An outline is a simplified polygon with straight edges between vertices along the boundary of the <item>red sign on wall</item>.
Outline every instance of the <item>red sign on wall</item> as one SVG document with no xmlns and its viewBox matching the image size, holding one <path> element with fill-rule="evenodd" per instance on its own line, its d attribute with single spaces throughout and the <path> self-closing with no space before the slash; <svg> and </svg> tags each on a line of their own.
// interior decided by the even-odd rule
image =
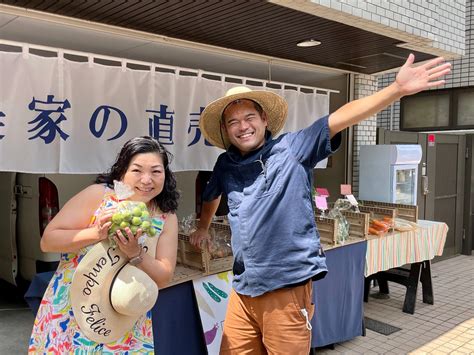
<svg viewBox="0 0 474 355">
<path fill-rule="evenodd" d="M 428 134 L 428 146 L 431 147 L 435 146 L 435 134 Z"/>
</svg>

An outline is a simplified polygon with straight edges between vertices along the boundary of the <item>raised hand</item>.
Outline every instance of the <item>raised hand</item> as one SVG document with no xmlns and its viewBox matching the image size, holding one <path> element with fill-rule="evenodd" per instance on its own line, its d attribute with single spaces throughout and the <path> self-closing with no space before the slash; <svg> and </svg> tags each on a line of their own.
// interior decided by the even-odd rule
<svg viewBox="0 0 474 355">
<path fill-rule="evenodd" d="M 115 210 L 114 206 L 113 208 L 108 208 L 103 211 L 102 212 L 97 218 L 95 225 L 97 229 L 99 241 L 102 240 L 106 239 L 108 236 L 108 231 L 112 224 L 111 220 L 112 216 L 115 211 Z"/>
<path fill-rule="evenodd" d="M 444 58 L 440 57 L 431 60 L 421 65 L 417 66 L 413 65 L 415 57 L 413 54 L 410 54 L 407 60 L 397 74 L 395 82 L 398 86 L 402 96 L 410 95 L 431 88 L 445 84 L 445 80 L 440 78 L 451 72 L 451 63 L 444 63 Z"/>
</svg>

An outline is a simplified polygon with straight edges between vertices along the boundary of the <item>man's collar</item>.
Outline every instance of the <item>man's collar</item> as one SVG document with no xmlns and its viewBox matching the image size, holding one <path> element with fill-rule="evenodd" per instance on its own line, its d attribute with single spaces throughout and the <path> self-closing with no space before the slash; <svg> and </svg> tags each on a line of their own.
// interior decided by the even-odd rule
<svg viewBox="0 0 474 355">
<path fill-rule="evenodd" d="M 264 148 L 272 139 L 271 133 L 268 129 L 265 132 L 265 143 L 260 147 L 252 151 L 245 155 L 242 155 L 240 151 L 233 145 L 230 146 L 227 152 L 231 158 L 233 160 L 237 162 L 244 162 L 249 158 L 251 157 L 251 161 L 255 161 L 253 157 L 257 154 L 261 153 Z"/>
</svg>

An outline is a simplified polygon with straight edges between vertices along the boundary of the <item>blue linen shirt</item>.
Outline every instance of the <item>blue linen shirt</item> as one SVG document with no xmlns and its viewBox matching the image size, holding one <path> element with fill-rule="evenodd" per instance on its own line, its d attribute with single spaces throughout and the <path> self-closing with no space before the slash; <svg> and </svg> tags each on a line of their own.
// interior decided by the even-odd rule
<svg viewBox="0 0 474 355">
<path fill-rule="evenodd" d="M 324 254 L 320 246 L 319 234 L 316 228 L 311 194 L 312 186 L 312 170 L 318 162 L 331 154 L 339 147 L 341 139 L 338 133 L 331 141 L 327 115 L 304 129 L 295 132 L 284 134 L 273 140 L 268 133 L 262 147 L 244 156 L 233 146 L 218 157 L 212 176 L 204 192 L 203 200 L 212 201 L 223 193 L 227 195 L 229 211 L 228 217 L 232 233 L 232 247 L 234 258 L 234 273 L 233 286 L 236 292 L 253 297 L 312 278 L 323 277 L 327 270 Z"/>
</svg>

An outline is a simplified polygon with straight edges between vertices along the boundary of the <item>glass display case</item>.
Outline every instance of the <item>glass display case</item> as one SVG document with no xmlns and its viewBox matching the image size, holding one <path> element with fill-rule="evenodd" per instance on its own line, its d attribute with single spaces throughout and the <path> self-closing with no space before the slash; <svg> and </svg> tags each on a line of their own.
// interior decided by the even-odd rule
<svg viewBox="0 0 474 355">
<path fill-rule="evenodd" d="M 363 200 L 369 200 L 414 205 L 416 205 L 417 195 L 417 184 L 418 164 L 421 162 L 422 152 L 420 145 L 373 145 L 369 146 L 362 146 L 360 152 L 359 198 Z"/>
<path fill-rule="evenodd" d="M 410 167 L 395 166 L 394 168 L 395 178 L 392 182 L 396 185 L 392 187 L 392 191 L 394 191 L 393 202 L 396 203 L 413 205 L 416 204 L 416 168 Z"/>
</svg>

